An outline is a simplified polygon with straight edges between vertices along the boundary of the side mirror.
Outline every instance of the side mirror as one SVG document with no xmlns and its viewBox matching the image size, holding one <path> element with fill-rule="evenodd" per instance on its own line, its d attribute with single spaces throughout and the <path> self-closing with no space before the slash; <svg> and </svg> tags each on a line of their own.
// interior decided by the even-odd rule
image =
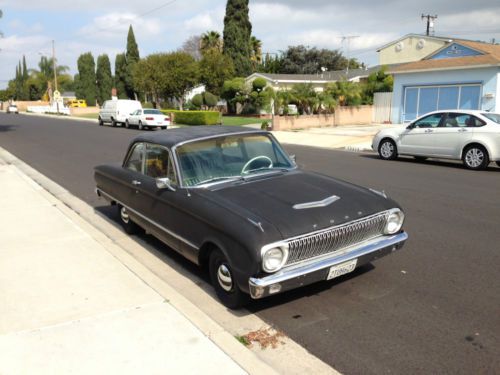
<svg viewBox="0 0 500 375">
<path fill-rule="evenodd" d="M 295 165 L 296 163 L 296 156 L 294 153 L 293 155 L 289 155 L 290 159 L 292 160 Z"/>
<path fill-rule="evenodd" d="M 413 124 L 411 124 L 407 126 L 406 129 L 410 130 L 414 128 L 416 126 Z"/>
<path fill-rule="evenodd" d="M 156 185 L 158 189 L 167 189 L 171 191 L 175 191 L 177 190 L 173 187 L 169 178 L 165 177 L 166 178 L 157 178 L 155 179 Z"/>
</svg>

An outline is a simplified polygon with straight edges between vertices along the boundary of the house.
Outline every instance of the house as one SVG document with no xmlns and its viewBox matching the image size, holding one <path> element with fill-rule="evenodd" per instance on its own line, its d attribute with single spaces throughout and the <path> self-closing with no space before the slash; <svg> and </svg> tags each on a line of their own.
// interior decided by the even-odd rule
<svg viewBox="0 0 500 375">
<path fill-rule="evenodd" d="M 359 82 L 366 79 L 371 73 L 380 69 L 381 67 L 377 66 L 366 69 L 352 69 L 346 74 L 346 70 L 342 70 L 313 74 L 282 74 L 260 73 L 253 73 L 245 79 L 246 84 L 250 84 L 257 78 L 263 78 L 268 82 L 268 86 L 277 91 L 280 90 L 291 90 L 295 84 L 302 83 L 308 83 L 312 84 L 315 90 L 319 92 L 323 91 L 326 84 L 343 80 L 347 80 L 353 82 Z"/>
<path fill-rule="evenodd" d="M 412 52 L 411 56 L 401 56 L 400 63 L 406 59 L 411 60 L 403 64 L 393 67 L 387 71 L 394 75 L 391 122 L 396 123 L 409 122 L 424 114 L 435 110 L 454 109 L 479 109 L 487 111 L 500 111 L 500 45 L 462 39 L 443 38 L 433 37 L 433 51 L 424 57 L 417 60 L 413 58 L 420 56 L 420 52 Z M 403 41 L 403 47 L 414 37 L 396 41 L 380 49 L 380 62 L 387 61 L 394 61 L 396 52 L 392 56 L 385 52 Z M 424 49 L 430 39 L 423 37 Z M 440 49 L 435 47 L 442 43 Z"/>
</svg>

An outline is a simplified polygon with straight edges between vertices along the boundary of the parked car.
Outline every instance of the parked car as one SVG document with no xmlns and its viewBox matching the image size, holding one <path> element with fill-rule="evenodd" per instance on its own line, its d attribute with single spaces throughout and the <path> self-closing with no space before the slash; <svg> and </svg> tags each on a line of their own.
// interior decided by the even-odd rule
<svg viewBox="0 0 500 375">
<path fill-rule="evenodd" d="M 132 113 L 139 109 L 142 109 L 142 106 L 140 102 L 135 100 L 118 99 L 116 100 L 109 100 L 105 101 L 99 113 L 98 122 L 101 127 L 105 123 L 110 123 L 114 127 L 120 124 L 124 125 Z"/>
<path fill-rule="evenodd" d="M 323 280 L 329 280 L 353 271 L 357 267 L 400 249 L 408 237 L 402 228 L 404 215 L 399 205 L 383 193 L 320 174 L 300 170 L 268 131 L 228 126 L 196 126 L 138 135 L 129 145 L 123 163 L 97 166 L 95 170 L 96 193 L 118 207 L 119 217 L 127 233 L 134 233 L 138 225 L 193 262 L 208 269 L 213 286 L 222 303 L 229 308 L 238 308 L 251 298 L 258 299 Z"/>
<path fill-rule="evenodd" d="M 67 107 L 76 108 L 86 108 L 87 106 L 86 100 L 79 99 L 75 99 L 73 100 L 68 100 L 66 104 Z"/>
<path fill-rule="evenodd" d="M 451 110 L 449 111 L 435 111 L 421 117 L 404 127 L 384 129 L 378 132 L 373 139 L 372 149 L 378 152 L 381 158 L 387 160 L 394 160 L 400 155 L 412 155 L 418 160 L 424 160 L 430 157 L 437 158 L 462 160 L 464 167 L 475 170 L 485 169 L 493 160 L 500 167 L 500 114 L 476 110 Z"/>
<path fill-rule="evenodd" d="M 128 128 L 131 126 L 136 126 L 140 129 L 147 128 L 157 128 L 166 129 L 170 124 L 170 118 L 166 115 L 160 111 L 156 109 L 139 109 L 134 111 L 126 121 L 124 125 Z"/>
<path fill-rule="evenodd" d="M 19 112 L 18 108 L 16 104 L 10 104 L 7 106 L 6 113 L 14 113 L 19 114 Z"/>
</svg>

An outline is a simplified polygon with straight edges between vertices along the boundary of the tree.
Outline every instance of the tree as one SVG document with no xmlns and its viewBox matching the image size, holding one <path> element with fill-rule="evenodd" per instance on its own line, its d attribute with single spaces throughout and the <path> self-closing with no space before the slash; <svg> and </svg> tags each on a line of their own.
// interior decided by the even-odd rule
<svg viewBox="0 0 500 375">
<path fill-rule="evenodd" d="M 348 106 L 360 105 L 362 100 L 362 86 L 358 83 L 347 81 L 338 81 L 333 83 L 327 84 L 325 89 L 325 93 L 331 96 L 336 100 L 339 105 Z"/>
<path fill-rule="evenodd" d="M 301 45 L 296 46 L 291 46 L 284 52 L 279 73 L 292 74 L 317 74 L 322 73 L 323 69 L 321 68 L 325 68 L 329 71 L 342 70 L 347 67 L 347 59 L 338 50 L 318 49 L 315 47 L 312 48 Z M 349 67 L 353 69 L 361 67 L 360 65 L 355 59 L 351 59 Z"/>
<path fill-rule="evenodd" d="M 137 63 L 134 69 L 133 76 L 136 87 L 144 92 L 153 96 L 155 103 L 160 98 L 165 100 L 174 99 L 179 103 L 182 110 L 185 94 L 195 86 L 199 82 L 198 77 L 199 73 L 197 64 L 193 57 L 184 52 L 167 53 L 153 54 L 148 56 Z"/>
<path fill-rule="evenodd" d="M 249 91 L 245 83 L 245 79 L 241 77 L 237 77 L 230 80 L 225 81 L 222 88 L 221 93 L 221 97 L 227 101 L 228 105 L 228 109 L 230 113 L 236 113 L 236 103 L 243 103 L 247 98 L 249 94 Z"/>
<path fill-rule="evenodd" d="M 254 36 L 251 36 L 250 42 L 251 46 L 251 59 L 255 68 L 258 65 L 262 64 L 262 42 Z"/>
<path fill-rule="evenodd" d="M 201 49 L 200 51 L 201 40 L 201 36 L 197 35 L 192 35 L 184 42 L 182 46 L 179 50 L 180 52 L 184 52 L 190 55 L 197 61 L 201 60 L 202 56 Z"/>
<path fill-rule="evenodd" d="M 126 88 L 127 66 L 126 56 L 123 52 L 122 54 L 117 54 L 115 60 L 115 67 L 114 86 L 117 91 L 117 97 L 120 99 L 128 99 Z"/>
<path fill-rule="evenodd" d="M 109 58 L 107 54 L 103 54 L 98 57 L 97 62 L 96 74 L 97 96 L 97 102 L 101 105 L 107 100 L 111 98 L 111 91 L 113 87 L 113 81 L 111 71 L 111 67 Z"/>
<path fill-rule="evenodd" d="M 209 31 L 203 34 L 202 35 L 200 41 L 200 49 L 202 53 L 203 54 L 204 54 L 209 51 L 214 50 L 215 50 L 220 53 L 222 52 L 222 47 L 223 45 L 220 33 L 216 31 Z"/>
<path fill-rule="evenodd" d="M 386 71 L 386 67 L 382 67 L 379 71 L 371 73 L 368 77 L 366 83 L 363 88 L 363 103 L 368 104 L 373 104 L 373 99 L 374 93 L 379 92 L 393 92 L 393 77 L 385 73 Z"/>
<path fill-rule="evenodd" d="M 233 60 L 235 71 L 238 76 L 247 76 L 251 73 L 252 69 L 250 58 L 251 58 L 250 38 L 252 27 L 249 18 L 248 0 L 228 0 L 226 7 L 226 11 L 224 20 L 223 43 L 223 52 Z"/>
<path fill-rule="evenodd" d="M 88 105 L 95 105 L 96 101 L 96 78 L 95 65 L 94 58 L 91 52 L 88 52 L 80 55 L 77 61 L 78 73 L 79 78 L 78 81 L 78 86 L 76 89 L 76 95 L 78 98 L 85 99 Z"/>
<path fill-rule="evenodd" d="M 228 56 L 221 54 L 216 48 L 205 51 L 202 59 L 199 63 L 200 75 L 200 81 L 206 86 L 206 90 L 216 95 L 220 95 L 224 81 L 228 80 L 234 76 L 235 72 L 232 60 Z"/>
<path fill-rule="evenodd" d="M 134 67 L 140 59 L 138 47 L 133 30 L 132 25 L 130 25 L 127 37 L 126 59 L 127 65 L 127 72 L 125 81 L 126 85 L 126 90 L 127 94 L 130 99 L 137 99 L 137 93 L 133 83 L 133 73 Z"/>
</svg>

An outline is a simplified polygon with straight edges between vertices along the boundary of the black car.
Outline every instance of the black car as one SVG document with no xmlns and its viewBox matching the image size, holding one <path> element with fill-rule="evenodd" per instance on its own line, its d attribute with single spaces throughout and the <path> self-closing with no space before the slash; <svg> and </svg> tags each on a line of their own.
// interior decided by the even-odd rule
<svg viewBox="0 0 500 375">
<path fill-rule="evenodd" d="M 402 229 L 404 215 L 398 204 L 381 193 L 320 174 L 300 170 L 269 132 L 247 128 L 218 126 L 198 126 L 138 135 L 130 144 L 123 163 L 95 167 L 96 193 L 118 207 L 122 223 L 127 233 L 132 233 L 140 226 L 195 263 L 208 268 L 213 285 L 219 298 L 227 307 L 237 308 L 252 298 L 257 299 L 323 280 L 328 280 L 352 271 L 357 267 L 401 248 L 408 236 Z"/>
</svg>

